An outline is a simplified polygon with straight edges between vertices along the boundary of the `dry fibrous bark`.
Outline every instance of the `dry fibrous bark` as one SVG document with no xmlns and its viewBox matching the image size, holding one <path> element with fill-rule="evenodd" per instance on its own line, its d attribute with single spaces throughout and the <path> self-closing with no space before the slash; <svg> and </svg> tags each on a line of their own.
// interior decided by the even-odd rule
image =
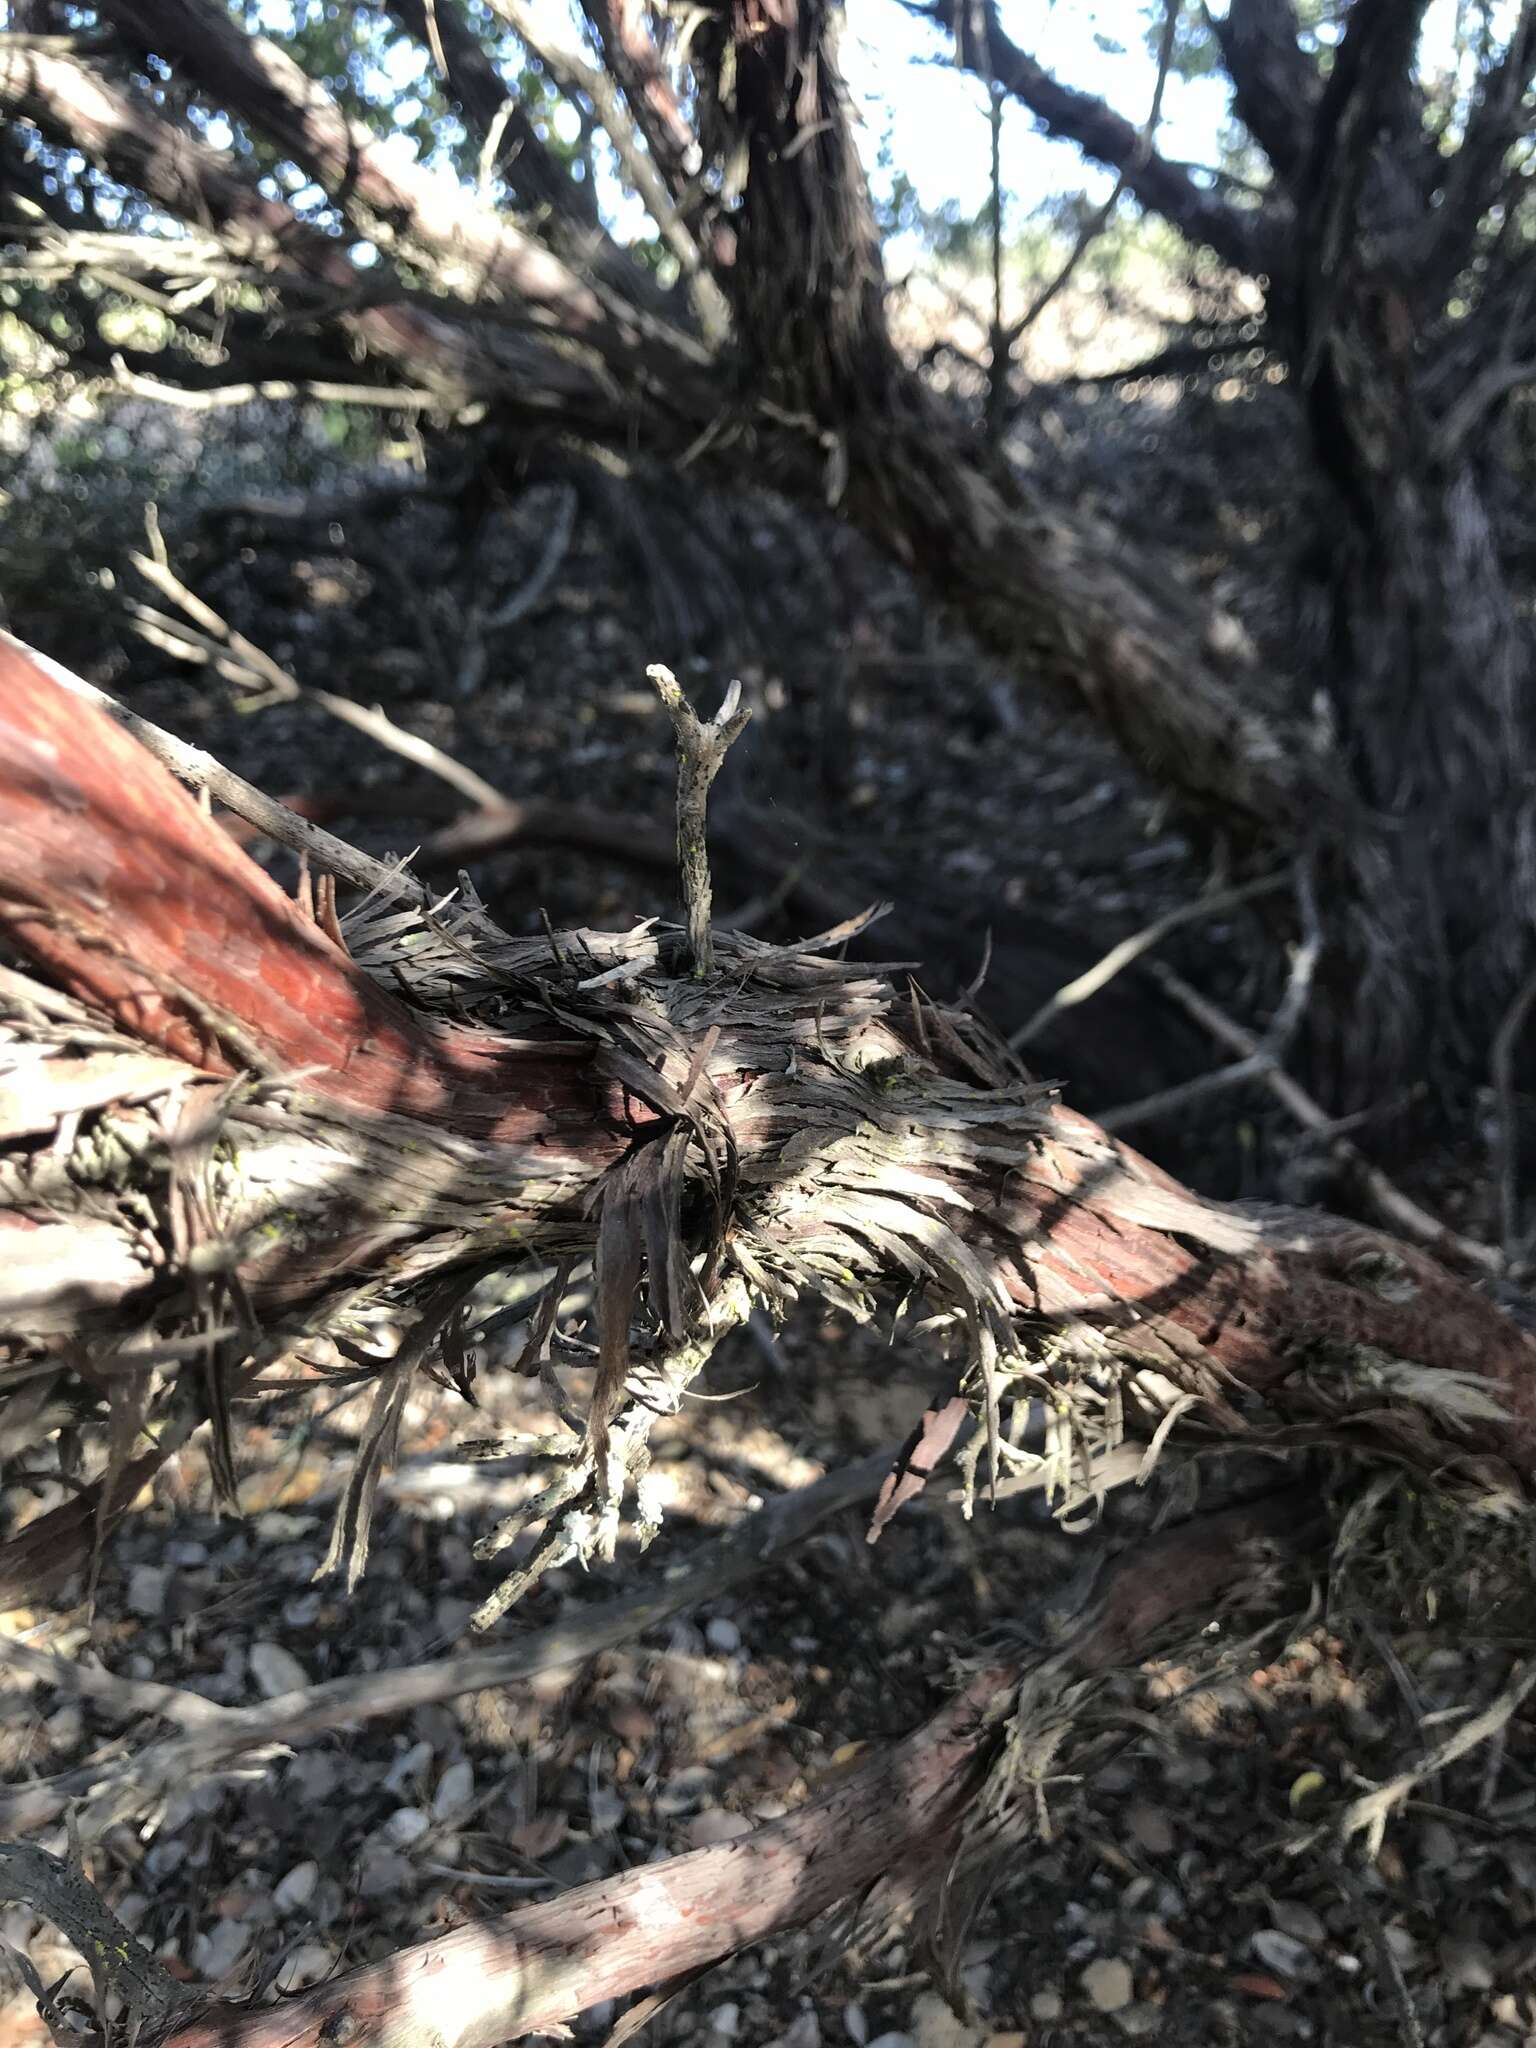
<svg viewBox="0 0 1536 2048">
<path fill-rule="evenodd" d="M 414 1305 L 420 1342 L 377 1364 L 378 1404 L 338 1526 L 337 1563 L 365 1556 L 368 1502 L 412 1371 L 440 1331 L 451 1342 L 473 1282 L 511 1264 L 595 1256 L 599 1366 L 589 1414 L 531 1519 L 546 1524 L 535 1566 L 611 1549 L 629 1500 L 647 1527 L 646 1433 L 752 1303 L 809 1292 L 863 1315 L 893 1286 L 919 1293 L 952 1324 L 956 1387 L 986 1418 L 992 1465 L 1039 1462 L 1006 1433 L 1038 1395 L 1057 1415 L 1049 1451 L 1063 1475 L 1178 1409 L 1187 1426 L 1259 1440 L 1295 1426 L 1518 1493 L 1536 1440 L 1532 1341 L 1425 1254 L 1332 1218 L 1206 1204 L 1058 1103 L 971 1019 L 936 1008 L 870 968 L 721 933 L 705 975 L 663 929 L 510 940 L 472 902 L 435 910 L 400 895 L 362 903 L 328 933 L 244 856 L 147 752 L 13 645 L 4 655 L 0 923 L 48 982 L 7 973 L 0 998 L 27 1084 L 0 1173 L 9 1377 L 26 1379 L 88 1335 L 91 1383 L 115 1405 L 138 1396 L 151 1360 L 185 1429 L 199 1410 L 178 1356 L 203 1362 L 213 1423 L 246 1377 L 316 1331 L 342 1330 L 369 1304 Z M 56 1578 L 91 1539 L 92 1509 L 78 1503 L 0 1552 L 5 1577 L 46 1557 Z"/>
<path fill-rule="evenodd" d="M 0 1394 L 9 1407 L 72 1378 L 107 1417 L 94 1483 L 0 1548 L 0 1584 L 15 1599 L 79 1568 L 154 1469 L 206 1419 L 227 1467 L 229 1409 L 316 1334 L 333 1332 L 376 1391 L 338 1517 L 330 1564 L 361 1569 L 373 1497 L 413 1378 L 439 1346 L 451 1372 L 469 1369 L 462 1307 L 477 1279 L 532 1259 L 558 1273 L 533 1317 L 528 1363 L 541 1371 L 570 1260 L 593 1255 L 599 1366 L 567 1441 L 544 1445 L 550 1484 L 478 1547 L 489 1560 L 529 1523 L 543 1527 L 535 1558 L 484 1604 L 489 1622 L 547 1562 L 611 1554 L 622 1516 L 651 1530 L 646 1435 L 752 1303 L 814 1293 L 862 1316 L 899 1293 L 950 1326 L 954 1390 L 895 1466 L 879 1518 L 919 1492 L 957 1411 L 976 1410 L 994 1471 L 1078 1496 L 1140 1443 L 1148 1467 L 1171 1441 L 1332 1452 L 1336 1500 L 1348 1503 L 1352 1466 L 1403 1465 L 1473 1507 L 1519 1508 L 1536 1473 L 1536 1343 L 1425 1254 L 1334 1218 L 1206 1204 L 1061 1105 L 977 1024 L 814 942 L 776 948 L 719 931 L 706 969 L 669 929 L 506 938 L 473 901 L 435 905 L 402 882 L 340 915 L 325 892 L 293 903 L 85 690 L 11 641 L 0 645 L 0 934 L 32 968 L 0 971 L 7 1090 L 0 1096 Z M 593 2002 L 696 1969 L 902 1869 L 903 1896 L 1017 1843 L 1032 1821 L 1037 1777 L 1091 1738 L 1093 1677 L 1150 1653 L 1165 1625 L 1197 1636 L 1225 1598 L 1274 1599 L 1270 1562 L 1317 1557 L 1331 1522 L 1309 1458 L 1304 1483 L 1167 1531 L 1034 1618 L 1013 1617 L 1020 1650 L 970 1673 L 928 1726 L 796 1813 L 737 1843 L 626 1874 L 401 1955 L 277 2007 L 230 2011 L 114 1984 L 160 2039 L 276 2043 L 450 2039 L 460 2048 L 547 2026 Z M 72 1888 L 49 1864 L 11 1856 L 2 1875 L 68 1924 Z M 376 1304 L 407 1331 L 395 1355 L 373 1359 L 345 1335 Z M 219 1718 L 171 1740 L 215 1765 L 236 1736 Z M 102 1784 L 104 1819 L 145 1787 Z M 1022 1433 L 1037 1402 L 1050 1418 L 1043 1448 Z M 162 749 L 198 785 L 199 760 Z M 294 1702 L 295 1729 L 327 1704 Z"/>
</svg>

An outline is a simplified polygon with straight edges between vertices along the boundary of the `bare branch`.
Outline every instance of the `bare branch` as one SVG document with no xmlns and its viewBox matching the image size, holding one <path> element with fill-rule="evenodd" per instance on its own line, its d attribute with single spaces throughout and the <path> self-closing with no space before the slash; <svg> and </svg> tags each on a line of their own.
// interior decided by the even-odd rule
<svg viewBox="0 0 1536 2048">
<path fill-rule="evenodd" d="M 677 204 L 629 118 L 617 89 L 601 69 L 589 62 L 582 52 L 550 34 L 524 0 L 489 0 L 492 7 L 567 88 L 585 94 L 616 151 L 623 170 L 685 274 L 693 303 L 706 339 L 718 346 L 730 332 L 730 310 L 723 294 L 709 272 L 696 239 L 681 218 Z"/>
<path fill-rule="evenodd" d="M 646 671 L 672 718 L 678 746 L 677 847 L 690 950 L 696 974 L 707 975 L 713 967 L 713 941 L 711 929 L 712 890 L 707 846 L 707 803 L 709 790 L 729 748 L 750 719 L 750 709 L 740 708 L 741 686 L 733 682 L 715 719 L 701 722 L 668 668 L 657 663 Z"/>
<path fill-rule="evenodd" d="M 1152 151 L 1135 169 L 1140 140 L 1138 128 L 1094 96 L 1060 84 L 1047 70 L 1015 45 L 1000 25 L 993 0 L 976 9 L 966 0 L 932 0 L 913 9 L 949 29 L 955 37 L 959 62 L 979 76 L 991 78 L 1030 109 L 1050 134 L 1075 143 L 1087 155 L 1127 175 L 1126 187 L 1143 207 L 1164 217 L 1192 242 L 1211 248 L 1221 259 L 1248 274 L 1275 273 L 1280 247 L 1266 214 L 1239 210 L 1196 184 L 1186 171 Z M 984 49 L 975 23 L 978 13 L 984 24 Z"/>
</svg>

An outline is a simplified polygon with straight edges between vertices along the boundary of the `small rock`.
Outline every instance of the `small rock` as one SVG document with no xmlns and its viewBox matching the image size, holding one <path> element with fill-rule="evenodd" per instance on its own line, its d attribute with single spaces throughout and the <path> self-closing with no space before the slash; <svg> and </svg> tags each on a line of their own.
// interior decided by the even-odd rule
<svg viewBox="0 0 1536 2048">
<path fill-rule="evenodd" d="M 785 2033 L 776 2040 L 772 2048 L 820 2048 L 821 2037 L 818 2018 L 814 2011 L 803 2011 Z"/>
<path fill-rule="evenodd" d="M 1132 1835 L 1139 1847 L 1152 1857 L 1171 1854 L 1175 1846 L 1175 1835 L 1172 1821 L 1165 1809 L 1145 1802 L 1137 1802 L 1128 1810 L 1127 1821 Z"/>
<path fill-rule="evenodd" d="M 715 2033 L 727 2039 L 734 2038 L 740 2027 L 740 2006 L 734 2002 L 727 2002 L 714 2009 L 709 2016 L 709 2028 Z"/>
<path fill-rule="evenodd" d="M 399 1848 L 406 1848 L 419 1841 L 429 1832 L 432 1823 L 429 1815 L 417 1807 L 403 1807 L 396 1810 L 385 1823 L 383 1832 L 389 1842 Z"/>
<path fill-rule="evenodd" d="M 372 1845 L 363 1853 L 358 1883 L 359 1893 L 365 1897 L 375 1897 L 404 1887 L 412 1882 L 415 1872 L 409 1860 L 395 1851 L 380 1845 Z"/>
<path fill-rule="evenodd" d="M 474 1795 L 474 1774 L 472 1764 L 465 1758 L 448 1765 L 442 1774 L 433 1797 L 431 1812 L 434 1821 L 445 1821 L 463 1813 L 471 1805 Z"/>
<path fill-rule="evenodd" d="M 248 1660 L 250 1673 L 263 1697 L 270 1700 L 289 1692 L 307 1687 L 309 1679 L 304 1667 L 293 1654 L 278 1644 L 259 1641 L 251 1647 Z"/>
<path fill-rule="evenodd" d="M 1130 2004 L 1134 1995 L 1134 1984 L 1131 1968 L 1125 1959 L 1100 1957 L 1089 1963 L 1081 1974 L 1080 1981 L 1084 1991 L 1095 2009 L 1103 2013 L 1115 2013 Z"/>
<path fill-rule="evenodd" d="M 207 1932 L 198 1935 L 193 1943 L 191 1960 L 198 1974 L 208 1982 L 217 1982 L 230 1974 L 249 1946 L 255 1930 L 249 1923 L 237 1920 L 220 1920 Z"/>
<path fill-rule="evenodd" d="M 314 1530 L 317 1525 L 315 1517 L 279 1510 L 269 1510 L 256 1517 L 253 1527 L 257 1540 L 263 1544 L 281 1544 L 296 1541 Z"/>
<path fill-rule="evenodd" d="M 1311 1976 L 1316 1971 L 1315 1959 L 1304 1942 L 1276 1928 L 1258 1930 L 1251 1938 L 1250 1945 L 1255 1956 L 1269 1969 L 1283 1977 L 1300 1978 Z"/>
<path fill-rule="evenodd" d="M 945 2000 L 937 1993 L 929 1991 L 920 1995 L 913 2006 L 911 2031 L 918 2048 L 978 2048 L 983 2036 L 978 2030 L 963 2023 Z"/>
<path fill-rule="evenodd" d="M 1313 1908 L 1300 1901 L 1286 1900 L 1274 1900 L 1271 1909 L 1271 1916 L 1274 1927 L 1284 1934 L 1313 1947 L 1321 1946 L 1327 1940 L 1327 1931 L 1321 1918 Z"/>
<path fill-rule="evenodd" d="M 1391 1948 L 1400 1968 L 1406 1973 L 1416 1967 L 1419 1959 L 1419 1945 L 1416 1939 L 1406 1928 L 1399 1925 L 1391 1925 L 1384 1930 L 1387 1943 Z"/>
<path fill-rule="evenodd" d="M 427 1739 L 418 1739 L 401 1753 L 390 1767 L 383 1781 L 384 1790 L 398 1794 L 408 1782 L 422 1776 L 434 1762 L 435 1753 L 432 1745 Z"/>
<path fill-rule="evenodd" d="M 1116 2014 L 1116 2023 L 1129 2038 L 1145 2038 L 1156 2034 L 1165 2016 L 1161 2008 L 1149 2001 L 1140 2001 L 1129 2005 Z"/>
<path fill-rule="evenodd" d="M 1453 1990 L 1489 1990 L 1494 1982 L 1494 1966 L 1491 1951 L 1482 1941 L 1462 1936 L 1445 1936 L 1439 1944 L 1439 1960 L 1449 1988 Z"/>
<path fill-rule="evenodd" d="M 145 1866 L 150 1876 L 161 1881 L 173 1874 L 187 1858 L 188 1843 L 179 1836 L 162 1836 L 150 1848 L 145 1858 Z"/>
<path fill-rule="evenodd" d="M 601 1834 L 612 1834 L 625 1819 L 628 1809 L 625 1799 L 613 1786 L 600 1785 L 593 1788 L 588 1795 L 587 1810 L 591 1827 Z"/>
<path fill-rule="evenodd" d="M 1423 1823 L 1419 1831 L 1419 1846 L 1420 1860 L 1429 1868 L 1448 1868 L 1457 1861 L 1459 1847 L 1455 1835 L 1446 1823 L 1436 1818 Z"/>
<path fill-rule="evenodd" d="M 317 1749 L 302 1753 L 291 1762 L 286 1773 L 286 1785 L 298 1802 L 311 1807 L 323 1807 L 336 1791 L 340 1778 L 340 1770 L 332 1752 Z"/>
<path fill-rule="evenodd" d="M 298 1946 L 285 1957 L 275 1976 L 275 1987 L 282 1992 L 289 1993 L 306 1989 L 322 1981 L 330 1974 L 335 1962 L 334 1953 L 324 1943 L 310 1942 Z"/>
<path fill-rule="evenodd" d="M 723 1655 L 733 1654 L 740 1649 L 742 1640 L 740 1630 L 734 1622 L 722 1617 L 710 1619 L 705 1628 L 705 1640 L 710 1648 Z"/>
<path fill-rule="evenodd" d="M 915 2044 L 909 2034 L 899 2031 L 889 2031 L 883 2033 L 868 2044 L 868 2048 L 915 2048 Z"/>
<path fill-rule="evenodd" d="M 274 1888 L 272 1898 L 274 1906 L 282 1913 L 298 1911 L 309 1904 L 315 1893 L 319 1880 L 319 1868 L 317 1863 L 311 1860 L 298 1863 L 289 1870 Z"/>
<path fill-rule="evenodd" d="M 842 2019 L 843 2028 L 856 2048 L 865 2048 L 869 2040 L 868 2021 L 862 2005 L 851 2001 L 843 2010 Z"/>
<path fill-rule="evenodd" d="M 169 1575 L 163 1567 L 148 1565 L 136 1565 L 131 1572 L 127 1592 L 127 1604 L 132 1613 L 147 1619 L 160 1617 L 164 1609 Z"/>
<path fill-rule="evenodd" d="M 730 1841 L 752 1832 L 752 1822 L 744 1815 L 720 1807 L 711 1807 L 697 1815 L 687 1823 L 684 1834 L 690 1848 L 704 1848 Z"/>
<path fill-rule="evenodd" d="M 1030 2013 L 1033 2018 L 1042 2022 L 1051 2022 L 1061 2017 L 1065 2004 L 1060 1993 L 1053 1989 L 1046 1989 L 1032 1995 L 1030 2002 Z"/>
</svg>

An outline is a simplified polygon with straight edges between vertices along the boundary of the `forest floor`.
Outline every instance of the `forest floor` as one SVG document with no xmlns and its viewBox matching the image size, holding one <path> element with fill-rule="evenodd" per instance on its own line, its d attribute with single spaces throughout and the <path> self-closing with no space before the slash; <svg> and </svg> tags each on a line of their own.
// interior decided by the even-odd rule
<svg viewBox="0 0 1536 2048">
<path fill-rule="evenodd" d="M 964 906 L 943 971 L 962 984 L 1015 931 L 1005 1029 L 1116 940 L 1196 896 L 1207 871 L 1099 737 L 990 672 L 889 572 L 831 529 L 808 537 L 772 506 L 583 499 L 543 599 L 511 628 L 483 634 L 484 676 L 462 690 L 476 617 L 527 584 L 561 515 L 558 483 L 536 485 L 463 557 L 450 506 L 307 528 L 163 503 L 174 562 L 189 584 L 303 680 L 372 701 L 518 798 L 546 796 L 669 825 L 672 744 L 643 668 L 665 657 L 703 701 L 740 674 L 759 717 L 739 795 L 809 822 L 805 855 L 858 909 L 866 896 L 934 885 Z M 1363 1618 L 1320 1609 L 1295 1631 L 1239 1647 L 1217 1683 L 1154 1663 L 1115 1679 L 1126 1741 L 1091 1781 L 1050 1787 L 1041 1837 L 1017 1852 L 964 1944 L 955 2012 L 901 1926 L 815 1928 L 752 1950 L 680 1993 L 647 2036 L 707 2048 L 942 2048 L 1005 2043 L 1536 2043 L 1536 1747 L 1528 1724 L 1420 1787 L 1358 1880 L 1301 1843 L 1295 1810 L 1313 1773 L 1340 1790 L 1385 1777 L 1500 1683 L 1510 1655 L 1423 1611 Z M 269 1995 L 618 1868 L 718 1840 L 797 1805 L 866 1744 L 909 1729 L 940 1700 L 960 1661 L 1064 1566 L 1071 1539 L 1017 1499 L 966 1519 L 938 1485 L 869 1549 L 855 1509 L 740 1591 L 577 1667 L 320 1738 L 238 1775 L 194 1786 L 95 1845 L 91 1871 L 113 1904 L 178 1975 Z M 237 1705 L 326 1676 L 411 1663 L 458 1639 L 490 1576 L 470 1546 L 536 1483 L 523 1465 L 452 1467 L 454 1444 L 502 1430 L 551 1428 L 535 1385 L 505 1372 L 512 1338 L 482 1364 L 483 1413 L 424 1385 L 356 1594 L 312 1582 L 363 1401 L 251 1422 L 240 1443 L 244 1519 L 214 1516 L 200 1458 L 183 1453 L 106 1551 L 94 1600 L 0 1616 L 2 1634 Z M 554 1573 L 495 1635 L 507 1640 L 622 1590 L 776 1492 L 905 1436 L 931 1389 L 922 1361 L 882 1332 L 807 1310 L 775 1337 L 744 1331 L 721 1346 L 697 1401 L 656 1435 L 671 1505 L 658 1553 L 589 1574 Z M 40 586 L 12 607 L 12 625 L 274 793 L 345 798 L 335 828 L 375 851 L 407 852 L 433 829 L 442 789 L 305 702 L 242 711 L 225 685 L 155 655 L 125 628 L 121 560 L 89 618 Z M 473 877 L 508 926 L 619 925 L 670 908 L 664 877 L 566 849 L 522 846 Z M 5 1667 L 0 1646 L 0 1767 L 13 1785 L 141 1745 L 154 1727 Z M 1312 1164 L 1258 1096 L 1136 1140 L 1222 1194 L 1306 1194 Z M 1069 1097 L 1103 1109 L 1116 1071 L 1133 1098 L 1213 1055 L 1131 997 L 1086 1026 Z M 1252 1022 L 1274 980 L 1261 929 L 1243 913 L 1184 937 L 1173 956 Z M 1463 1229 L 1487 1224 L 1487 1187 L 1473 1168 L 1420 1161 L 1415 1182 Z M 0 1934 L 53 1976 L 67 1959 L 25 1909 L 6 1910 Z M 18 1978 L 1 1959 L 0 2048 L 40 2037 Z M 724 851 L 722 915 L 760 892 Z M 13 1528 L 49 1501 L 13 1491 L 4 1502 Z M 615 2012 L 576 2021 L 577 2040 L 601 2042 Z"/>
</svg>

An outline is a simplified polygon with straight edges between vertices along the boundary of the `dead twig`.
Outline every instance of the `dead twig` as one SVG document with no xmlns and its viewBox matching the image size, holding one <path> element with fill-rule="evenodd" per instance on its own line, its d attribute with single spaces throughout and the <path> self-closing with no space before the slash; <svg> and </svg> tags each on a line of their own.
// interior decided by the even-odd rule
<svg viewBox="0 0 1536 2048">
<path fill-rule="evenodd" d="M 707 795 L 730 746 L 750 719 L 750 708 L 740 708 L 741 684 L 733 680 L 715 720 L 702 722 L 682 692 L 671 670 L 661 664 L 652 664 L 646 671 L 672 718 L 679 757 L 677 804 L 677 848 L 690 951 L 696 975 L 708 975 L 714 963 L 711 929 L 712 889 L 707 846 Z"/>
<path fill-rule="evenodd" d="M 1238 907 L 1280 890 L 1288 878 L 1283 874 L 1273 874 L 1181 904 L 1111 948 L 1093 967 L 1063 986 L 1008 1038 L 1010 1048 L 1017 1051 L 1023 1048 L 1063 1011 L 1090 999 L 1133 962 L 1179 928 Z"/>
<path fill-rule="evenodd" d="M 557 1624 L 504 1645 L 307 1687 L 252 1708 L 211 1708 L 205 1725 L 150 1746 L 133 1759 L 77 1769 L 0 1795 L 0 1829 L 19 1834 L 52 1824 L 71 1801 L 85 1801 L 81 1827 L 89 1835 L 155 1803 L 171 1788 L 227 1768 L 251 1752 L 299 1742 L 337 1727 L 410 1713 L 421 1706 L 492 1687 L 505 1686 L 620 1645 L 749 1578 L 839 1510 L 875 1496 L 897 1453 L 893 1445 L 811 1484 L 771 1499 L 725 1534 L 647 1581 L 646 1589 L 593 1605 Z M 0 1640 L 0 1662 L 23 1668 L 65 1691 L 91 1688 L 66 1660 Z M 181 1697 L 160 1701 L 173 1689 L 133 1687 L 138 1707 L 169 1714 Z M 100 1676 L 119 1692 L 123 1683 Z"/>
<path fill-rule="evenodd" d="M 302 684 L 260 647 L 237 631 L 177 577 L 162 554 L 154 559 L 134 551 L 129 558 L 141 576 L 183 611 L 191 626 L 135 603 L 131 608 L 140 636 L 179 660 L 209 666 L 237 686 L 268 701 L 308 702 L 451 786 L 480 810 L 506 806 L 505 795 L 471 768 L 424 739 L 400 728 L 380 707 L 368 707 L 326 689 Z"/>
<path fill-rule="evenodd" d="M 1326 1139 L 1332 1159 L 1356 1178 L 1381 1214 L 1406 1236 L 1448 1258 L 1487 1273 L 1501 1273 L 1504 1263 L 1501 1253 L 1452 1229 L 1419 1205 L 1340 1133 L 1337 1124 L 1288 1072 L 1272 1062 L 1265 1062 L 1258 1077 L 1301 1127 Z M 1165 992 L 1214 1037 L 1248 1061 L 1261 1051 L 1259 1039 L 1162 963 L 1151 963 L 1149 969 Z"/>
</svg>

